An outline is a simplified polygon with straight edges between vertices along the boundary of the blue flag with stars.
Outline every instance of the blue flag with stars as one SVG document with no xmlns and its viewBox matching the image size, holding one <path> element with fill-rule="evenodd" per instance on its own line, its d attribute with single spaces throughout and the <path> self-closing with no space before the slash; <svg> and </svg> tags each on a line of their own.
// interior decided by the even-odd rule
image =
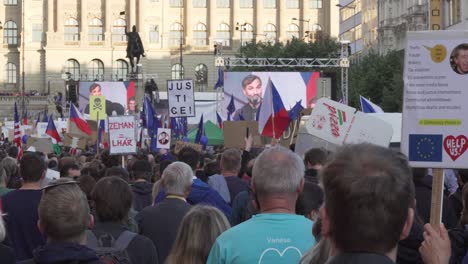
<svg viewBox="0 0 468 264">
<path fill-rule="evenodd" d="M 442 141 L 443 135 L 423 134 L 409 134 L 409 161 L 436 162 L 442 162 L 442 145 L 443 147 Z"/>
</svg>

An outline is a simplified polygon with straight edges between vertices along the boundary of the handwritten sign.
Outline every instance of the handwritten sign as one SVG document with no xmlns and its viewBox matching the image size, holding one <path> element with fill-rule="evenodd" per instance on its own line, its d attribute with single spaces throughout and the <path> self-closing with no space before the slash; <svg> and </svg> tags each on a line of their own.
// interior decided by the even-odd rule
<svg viewBox="0 0 468 264">
<path fill-rule="evenodd" d="M 194 85 L 192 80 L 167 80 L 169 113 L 169 117 L 194 117 L 195 115 Z"/>
<path fill-rule="evenodd" d="M 90 96 L 89 102 L 90 108 L 90 119 L 93 120 L 105 120 L 107 115 L 106 114 L 106 100 L 105 96 Z"/>
<path fill-rule="evenodd" d="M 136 121 L 134 116 L 113 116 L 108 118 L 108 127 L 110 143 L 110 154 L 124 154 L 135 153 L 137 145 L 136 136 L 137 126 Z"/>
</svg>

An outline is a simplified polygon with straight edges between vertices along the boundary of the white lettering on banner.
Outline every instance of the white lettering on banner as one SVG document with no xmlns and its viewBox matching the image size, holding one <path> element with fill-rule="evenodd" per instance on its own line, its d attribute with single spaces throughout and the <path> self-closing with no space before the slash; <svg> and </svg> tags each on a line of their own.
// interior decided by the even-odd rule
<svg viewBox="0 0 468 264">
<path fill-rule="evenodd" d="M 193 80 L 168 80 L 167 83 L 168 93 L 169 117 L 195 117 L 195 105 L 193 85 Z"/>
<path fill-rule="evenodd" d="M 109 129 L 110 149 L 110 154 L 121 154 L 136 153 L 136 140 L 137 136 L 136 129 L 136 121 L 134 116 L 113 116 L 108 118 Z"/>
</svg>

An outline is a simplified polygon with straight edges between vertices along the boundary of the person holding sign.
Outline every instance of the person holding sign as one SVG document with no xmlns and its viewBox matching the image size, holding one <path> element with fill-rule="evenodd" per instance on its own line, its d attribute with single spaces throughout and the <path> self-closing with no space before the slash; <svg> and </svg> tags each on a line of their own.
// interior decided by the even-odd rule
<svg viewBox="0 0 468 264">
<path fill-rule="evenodd" d="M 125 111 L 124 107 L 121 104 L 112 102 L 106 99 L 105 101 L 105 105 L 106 113 L 108 116 L 117 115 L 124 115 Z M 102 96 L 102 88 L 99 83 L 94 83 L 89 87 L 90 96 Z M 90 114 L 90 106 L 88 103 L 85 108 L 84 113 L 89 114 Z"/>
<path fill-rule="evenodd" d="M 262 82 L 259 76 L 251 74 L 245 77 L 242 81 L 243 94 L 247 97 L 247 103 L 241 108 L 235 112 L 234 116 L 234 120 L 240 120 L 242 119 L 248 121 L 256 120 L 257 112 L 262 100 Z"/>
</svg>

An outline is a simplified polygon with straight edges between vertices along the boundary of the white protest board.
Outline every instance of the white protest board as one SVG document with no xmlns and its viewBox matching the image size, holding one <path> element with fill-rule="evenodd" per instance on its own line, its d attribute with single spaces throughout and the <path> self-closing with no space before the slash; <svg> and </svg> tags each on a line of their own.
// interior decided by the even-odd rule
<svg viewBox="0 0 468 264">
<path fill-rule="evenodd" d="M 157 135 L 157 148 L 164 149 L 170 149 L 171 135 L 171 129 L 163 128 L 158 128 Z"/>
<path fill-rule="evenodd" d="M 468 168 L 468 156 L 466 152 L 468 145 L 468 139 L 466 135 L 468 130 L 467 100 L 468 64 L 468 31 L 432 31 L 430 32 L 407 32 L 407 47 L 405 51 L 405 61 L 403 111 L 401 151 L 408 156 L 411 166 L 415 167 L 444 168 Z"/>
<path fill-rule="evenodd" d="M 46 134 L 47 125 L 48 127 L 48 122 L 38 122 L 36 126 L 37 136 L 37 137 L 42 138 L 50 137 Z"/>
<path fill-rule="evenodd" d="M 338 145 L 356 143 L 370 143 L 381 146 L 388 147 L 393 134 L 392 126 L 388 123 L 382 120 L 358 111 L 354 108 L 348 106 L 323 97 L 318 100 L 306 124 L 306 129 L 307 133 L 333 144 Z"/>
<path fill-rule="evenodd" d="M 169 117 L 194 117 L 195 115 L 194 85 L 193 80 L 168 80 L 167 83 L 168 100 L 169 110 Z"/>
<path fill-rule="evenodd" d="M 136 153 L 137 143 L 137 122 L 134 116 L 108 116 L 108 126 L 110 149 L 110 154 L 125 154 Z"/>
</svg>

